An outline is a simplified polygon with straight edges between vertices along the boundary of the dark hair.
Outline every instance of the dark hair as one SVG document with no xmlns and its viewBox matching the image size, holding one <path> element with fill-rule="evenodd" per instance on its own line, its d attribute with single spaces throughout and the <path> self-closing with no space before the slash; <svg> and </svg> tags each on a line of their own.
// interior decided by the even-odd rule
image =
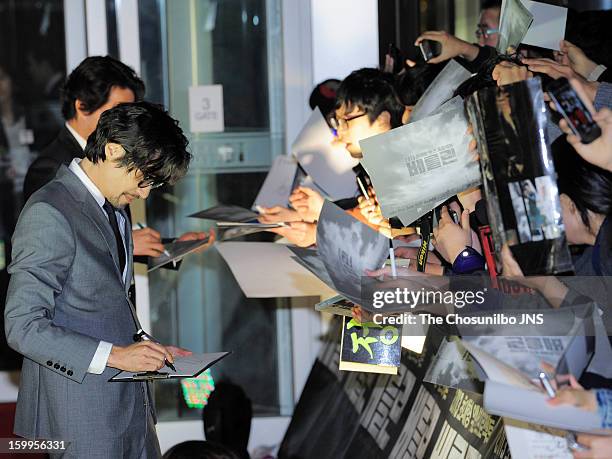
<svg viewBox="0 0 612 459">
<path fill-rule="evenodd" d="M 481 10 L 490 9 L 496 8 L 501 9 L 502 5 L 502 0 L 485 0 L 481 2 Z"/>
<path fill-rule="evenodd" d="M 202 417 L 204 424 L 205 438 L 219 443 L 229 447 L 243 458 L 249 458 L 247 450 L 250 435 L 252 418 L 252 402 L 241 387 L 229 381 L 220 381 L 215 388 L 202 412 Z"/>
<path fill-rule="evenodd" d="M 330 113 L 334 110 L 337 91 L 340 84 L 340 80 L 334 79 L 327 79 L 316 86 L 311 93 L 309 100 L 309 107 L 314 110 L 318 106 L 326 119 Z"/>
<path fill-rule="evenodd" d="M 164 459 L 240 459 L 233 451 L 222 445 L 208 441 L 196 440 L 186 441 L 173 446 L 163 456 Z"/>
<path fill-rule="evenodd" d="M 337 93 L 335 109 L 339 108 L 344 104 L 350 112 L 355 106 L 367 112 L 371 124 L 385 111 L 389 112 L 391 128 L 402 126 L 402 116 L 406 107 L 401 102 L 395 88 L 395 79 L 393 75 L 374 68 L 363 68 L 353 72 L 342 81 Z"/>
<path fill-rule="evenodd" d="M 186 150 L 188 142 L 178 124 L 161 106 L 147 102 L 136 102 L 120 104 L 113 108 L 103 112 L 95 130 L 89 137 L 85 150 L 85 156 L 94 163 L 106 160 L 105 147 L 108 143 L 118 143 L 127 151 L 119 163 L 119 167 L 127 167 L 129 171 L 138 170 L 143 173 L 145 181 L 150 181 L 155 184 L 168 183 L 172 184 L 185 175 L 192 155 Z"/>
<path fill-rule="evenodd" d="M 579 156 L 563 136 L 555 141 L 552 146 L 553 157 L 557 174 L 557 184 L 559 194 L 563 193 L 572 199 L 586 227 L 590 228 L 588 211 L 607 216 L 612 214 L 612 174 L 587 162 Z"/>
<path fill-rule="evenodd" d="M 79 99 L 83 104 L 84 111 L 91 113 L 105 104 L 108 100 L 111 89 L 115 86 L 132 90 L 136 101 L 142 100 L 145 90 L 144 83 L 136 74 L 132 68 L 109 56 L 93 56 L 85 59 L 69 75 L 62 89 L 62 114 L 66 120 L 74 118 L 76 114 L 75 101 Z"/>
<path fill-rule="evenodd" d="M 429 64 L 423 63 L 406 69 L 403 73 L 397 75 L 396 88 L 398 95 L 402 103 L 406 106 L 415 105 L 424 92 L 444 67 L 446 63 L 436 64 Z"/>
</svg>

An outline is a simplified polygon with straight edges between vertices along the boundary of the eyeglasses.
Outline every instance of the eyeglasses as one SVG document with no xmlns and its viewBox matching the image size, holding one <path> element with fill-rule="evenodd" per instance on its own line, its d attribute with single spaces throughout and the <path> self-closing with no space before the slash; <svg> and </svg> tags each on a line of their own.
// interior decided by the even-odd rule
<svg viewBox="0 0 612 459">
<path fill-rule="evenodd" d="M 479 24 L 477 29 L 475 32 L 476 37 L 479 38 L 484 37 L 485 39 L 492 35 L 499 33 L 499 29 L 497 28 L 489 28 L 485 25 L 481 24 Z"/>
<path fill-rule="evenodd" d="M 155 180 L 151 179 L 146 179 L 139 182 L 138 187 L 141 188 L 148 188 L 155 189 L 160 187 L 164 185 L 166 183 L 162 182 L 156 182 Z"/>
<path fill-rule="evenodd" d="M 360 114 L 349 117 L 344 117 L 338 118 L 334 116 L 330 118 L 330 124 L 332 128 L 336 130 L 348 128 L 348 123 L 353 120 L 360 118 L 367 115 L 367 112 Z"/>
</svg>

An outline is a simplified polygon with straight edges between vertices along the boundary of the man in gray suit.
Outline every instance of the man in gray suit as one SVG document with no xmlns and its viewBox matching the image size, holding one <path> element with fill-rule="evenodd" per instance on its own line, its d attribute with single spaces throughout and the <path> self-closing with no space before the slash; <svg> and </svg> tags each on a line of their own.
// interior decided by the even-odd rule
<svg viewBox="0 0 612 459">
<path fill-rule="evenodd" d="M 24 356 L 14 432 L 26 438 L 64 440 L 71 443 L 63 457 L 88 458 L 140 458 L 161 456 L 154 427 L 155 415 L 147 382 L 126 383 L 108 382 L 118 370 L 155 371 L 172 361 L 178 350 L 148 341 L 134 343 L 134 335 L 139 326 L 135 311 L 127 298 L 132 272 L 133 245 L 124 206 L 136 199 L 147 197 L 151 188 L 178 180 L 186 173 L 191 157 L 186 150 L 187 141 L 175 120 L 159 107 L 144 101 L 120 105 L 103 113 L 96 129 L 89 138 L 83 159 L 74 159 L 68 167 L 62 165 L 56 177 L 32 196 L 21 213 L 13 239 L 13 260 L 9 268 L 11 276 L 5 311 L 5 328 L 8 344 Z"/>
</svg>

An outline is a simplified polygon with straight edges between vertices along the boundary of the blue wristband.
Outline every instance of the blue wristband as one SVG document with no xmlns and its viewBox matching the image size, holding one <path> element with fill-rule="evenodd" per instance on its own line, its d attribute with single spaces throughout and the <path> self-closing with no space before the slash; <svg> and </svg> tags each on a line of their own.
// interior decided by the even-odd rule
<svg viewBox="0 0 612 459">
<path fill-rule="evenodd" d="M 485 262 L 484 257 L 471 247 L 466 246 L 458 255 L 453 263 L 452 268 L 453 272 L 457 274 L 467 274 L 475 272 L 475 271 L 484 270 Z"/>
</svg>

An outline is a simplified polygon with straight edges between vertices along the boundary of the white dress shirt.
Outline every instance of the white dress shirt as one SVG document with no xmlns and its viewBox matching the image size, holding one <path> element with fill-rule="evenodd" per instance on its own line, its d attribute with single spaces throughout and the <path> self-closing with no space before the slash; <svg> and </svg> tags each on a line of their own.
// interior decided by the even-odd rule
<svg viewBox="0 0 612 459">
<path fill-rule="evenodd" d="M 72 128 L 68 122 L 67 123 L 66 121 L 65 126 L 75 139 L 84 151 L 87 143 L 87 140 L 85 139 L 79 134 L 77 132 L 74 128 Z"/>
<path fill-rule="evenodd" d="M 96 201 L 104 215 L 108 220 L 108 216 L 103 208 L 105 202 L 105 198 L 101 192 L 91 180 L 80 166 L 81 159 L 75 157 L 70 164 L 69 168 L 83 184 Z M 105 369 L 113 344 L 101 340 L 87 371 L 93 374 L 101 374 Z M 125 248 L 125 233 L 126 221 L 123 215 L 119 212 L 115 211 L 119 228 L 124 246 L 123 249 L 126 254 L 126 261 L 122 275 L 123 281 L 125 285 L 128 268 L 127 251 Z M 77 135 L 67 123 L 67 127 L 75 137 L 80 144 L 79 138 L 84 141 L 81 137 Z"/>
</svg>

